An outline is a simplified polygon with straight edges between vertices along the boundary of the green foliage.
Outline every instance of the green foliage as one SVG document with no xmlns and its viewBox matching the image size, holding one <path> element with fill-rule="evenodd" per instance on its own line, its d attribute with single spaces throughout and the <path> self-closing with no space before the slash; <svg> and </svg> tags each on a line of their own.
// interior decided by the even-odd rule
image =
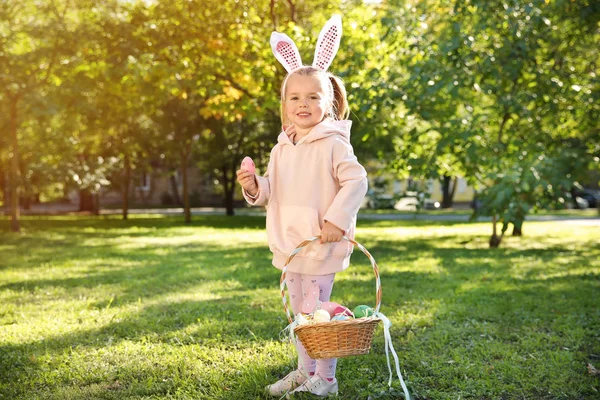
<svg viewBox="0 0 600 400">
<path fill-rule="evenodd" d="M 0 219 L 0 349 L 0 396 L 12 399 L 233 399 L 266 398 L 263 388 L 296 367 L 293 346 L 278 339 L 286 323 L 278 288 L 280 272 L 270 265 L 270 253 L 264 241 L 264 217 L 199 217 L 189 226 L 172 217 L 134 216 L 129 220 L 71 217 L 23 218 L 23 235 L 10 235 L 6 218 Z M 517 240 L 507 237 L 505 248 L 491 251 L 481 236 L 487 225 L 461 223 L 437 225 L 422 221 L 359 221 L 358 238 L 376 258 L 380 269 L 383 295 L 382 310 L 391 320 L 393 342 L 411 394 L 415 399 L 495 398 L 512 399 L 532 398 L 541 399 L 593 398 L 600 389 L 598 378 L 587 373 L 588 362 L 598 368 L 600 320 L 596 299 L 600 270 L 597 226 L 554 223 L 530 223 L 527 237 Z M 383 334 L 378 327 L 370 355 L 339 359 L 337 375 L 342 399 L 399 399 L 401 391 L 397 378 L 389 389 Z M 375 301 L 374 277 L 367 258 L 356 253 L 349 270 L 337 276 L 332 299 L 346 305 L 371 304 Z"/>
<path fill-rule="evenodd" d="M 586 169 L 586 160 L 580 157 L 580 152 L 576 149 L 566 148 L 549 158 L 543 155 L 548 153 L 542 149 L 532 153 L 523 150 L 520 155 L 518 164 L 503 163 L 503 169 L 486 176 L 488 184 L 484 188 L 477 196 L 480 205 L 473 216 L 498 216 L 500 222 L 504 223 L 504 231 L 508 223 L 522 224 L 528 214 L 532 211 L 536 211 L 562 205 L 571 200 L 569 192 L 573 186 L 573 176 L 578 172 Z"/>
<path fill-rule="evenodd" d="M 511 170 L 517 180 L 531 180 L 520 173 L 535 165 L 535 156 L 552 161 L 542 182 L 530 183 L 530 189 L 550 184 L 567 192 L 600 164 L 598 66 L 598 5 L 591 1 L 471 1 L 425 0 L 414 4 L 396 0 L 378 2 L 297 0 L 242 3 L 233 0 L 193 2 L 185 1 L 47 1 L 25 0 L 0 4 L 0 130 L 9 132 L 11 107 L 16 107 L 21 187 L 27 195 L 43 192 L 46 185 L 96 189 L 123 178 L 117 168 L 148 169 L 158 167 L 170 172 L 195 164 L 216 180 L 226 195 L 232 197 L 234 172 L 242 157 L 249 154 L 263 171 L 279 130 L 279 88 L 285 73 L 272 55 L 268 40 L 271 30 L 284 31 L 296 41 L 306 64 L 311 61 L 317 34 L 331 13 L 343 13 L 344 30 L 341 48 L 330 70 L 345 79 L 353 123 L 352 143 L 362 161 L 382 160 L 396 177 L 414 179 L 464 176 L 472 184 L 484 190 L 491 184 L 504 182 L 502 175 Z M 541 189 L 513 199 L 528 199 L 519 209 L 535 209 L 546 200 Z M 7 134 L 0 135 L 0 169 L 7 169 L 11 153 Z M 504 213 L 510 202 L 493 207 Z M 560 203 L 564 192 L 549 197 Z"/>
<path fill-rule="evenodd" d="M 428 1 L 418 3 L 412 10 L 414 25 L 408 78 L 400 83 L 409 112 L 410 128 L 397 138 L 398 157 L 397 168 L 425 177 L 465 175 L 469 182 L 482 190 L 483 207 L 478 212 L 484 215 L 499 215 L 504 220 L 521 220 L 532 209 L 564 201 L 564 196 L 591 169 L 597 169 L 600 149 L 597 121 L 599 115 L 597 66 L 598 50 L 594 44 L 600 37 L 597 24 L 600 15 L 596 2 L 551 2 L 541 0 L 523 4 L 519 2 L 474 1 L 470 2 Z"/>
</svg>

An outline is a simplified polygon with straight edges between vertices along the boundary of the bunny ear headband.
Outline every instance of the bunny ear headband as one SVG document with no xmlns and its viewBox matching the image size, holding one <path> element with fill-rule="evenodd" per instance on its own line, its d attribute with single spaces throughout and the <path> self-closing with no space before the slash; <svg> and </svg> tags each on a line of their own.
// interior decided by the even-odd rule
<svg viewBox="0 0 600 400">
<path fill-rule="evenodd" d="M 332 62 L 339 48 L 342 31 L 341 15 L 335 15 L 329 19 L 320 32 L 318 39 L 312 66 L 319 69 L 326 71 Z M 284 67 L 289 74 L 303 66 L 298 49 L 293 40 L 286 35 L 278 32 L 272 32 L 270 40 L 271 48 L 276 58 Z"/>
</svg>

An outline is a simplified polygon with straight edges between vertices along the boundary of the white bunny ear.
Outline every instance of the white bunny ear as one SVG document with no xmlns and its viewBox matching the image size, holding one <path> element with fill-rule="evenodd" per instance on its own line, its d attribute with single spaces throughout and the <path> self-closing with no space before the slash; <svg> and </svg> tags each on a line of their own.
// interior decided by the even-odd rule
<svg viewBox="0 0 600 400">
<path fill-rule="evenodd" d="M 330 18 L 322 29 L 319 35 L 312 66 L 326 71 L 332 62 L 339 48 L 342 32 L 342 23 L 340 15 L 335 15 L 331 18 Z"/>
<path fill-rule="evenodd" d="M 270 42 L 272 50 L 276 58 L 284 67 L 288 73 L 290 73 L 298 68 L 302 67 L 302 61 L 297 47 L 291 38 L 284 34 L 277 32 L 272 32 Z"/>
</svg>

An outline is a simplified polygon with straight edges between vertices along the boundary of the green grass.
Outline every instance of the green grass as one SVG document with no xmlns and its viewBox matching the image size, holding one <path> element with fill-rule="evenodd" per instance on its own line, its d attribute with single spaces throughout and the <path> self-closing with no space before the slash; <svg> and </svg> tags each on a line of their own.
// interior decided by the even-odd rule
<svg viewBox="0 0 600 400">
<path fill-rule="evenodd" d="M 438 209 L 436 210 L 422 209 L 418 211 L 401 210 L 391 209 L 361 209 L 360 214 L 368 215 L 373 214 L 405 215 L 447 215 L 468 216 L 472 214 L 472 210 L 468 209 Z"/>
<path fill-rule="evenodd" d="M 594 217 L 596 218 L 600 216 L 600 214 L 597 208 L 588 208 L 583 210 L 574 209 L 556 210 L 538 210 L 534 215 L 551 215 L 558 216 L 579 217 Z"/>
<path fill-rule="evenodd" d="M 115 217 L 24 217 L 22 235 L 10 234 L 7 218 L 0 219 L 0 399 L 265 399 L 263 388 L 294 368 L 294 349 L 278 337 L 286 322 L 278 290 L 279 272 L 270 265 L 263 217 L 195 216 L 192 225 L 183 224 L 180 217 L 139 216 L 124 222 Z M 584 399 L 600 397 L 600 377 L 588 374 L 587 363 L 600 367 L 600 229 L 596 226 L 551 222 L 526 222 L 523 238 L 506 237 L 500 249 L 492 250 L 486 245 L 491 224 L 435 223 L 420 221 L 360 221 L 357 239 L 371 251 L 380 266 L 383 291 L 382 311 L 392 320 L 392 337 L 411 395 L 418 399 Z M 338 370 L 341 399 L 399 399 L 402 392 L 397 377 L 389 389 L 382 328 L 378 327 L 370 355 L 340 359 Z M 351 306 L 375 303 L 373 274 L 364 255 L 354 254 L 351 269 L 337 276 L 332 300 Z"/>
<path fill-rule="evenodd" d="M 417 212 L 415 211 L 400 211 L 393 209 L 361 209 L 359 214 L 370 215 L 386 214 L 391 215 L 409 215 L 432 216 L 444 215 L 465 216 L 471 216 L 473 212 L 471 209 L 451 209 L 438 209 L 436 210 L 422 209 Z M 531 218 L 537 216 L 573 217 L 592 218 L 599 218 L 599 211 L 595 208 L 588 208 L 583 210 L 572 209 L 562 210 L 539 210 L 534 213 L 530 213 L 527 217 Z"/>
</svg>

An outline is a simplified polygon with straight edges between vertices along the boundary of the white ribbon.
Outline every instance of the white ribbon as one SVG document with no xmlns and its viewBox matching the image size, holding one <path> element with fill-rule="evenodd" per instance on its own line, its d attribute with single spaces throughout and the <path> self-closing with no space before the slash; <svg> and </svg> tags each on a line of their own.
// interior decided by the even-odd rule
<svg viewBox="0 0 600 400">
<path fill-rule="evenodd" d="M 289 324 L 280 332 L 279 336 L 281 341 L 290 341 L 291 343 L 295 343 L 296 341 L 294 330 L 298 325 L 298 323 L 295 319 L 293 322 Z"/>
<path fill-rule="evenodd" d="M 391 367 L 389 355 L 389 350 L 391 350 L 395 363 L 396 372 L 399 379 L 406 398 L 406 400 L 410 400 L 410 396 L 407 388 L 404 381 L 400 370 L 398 357 L 395 351 L 393 346 L 390 332 L 391 322 L 383 313 L 379 312 L 375 312 L 374 316 L 381 319 L 383 321 L 385 344 L 385 349 L 388 368 L 390 375 L 389 379 L 388 384 L 391 387 L 393 377 L 393 373 Z"/>
</svg>

